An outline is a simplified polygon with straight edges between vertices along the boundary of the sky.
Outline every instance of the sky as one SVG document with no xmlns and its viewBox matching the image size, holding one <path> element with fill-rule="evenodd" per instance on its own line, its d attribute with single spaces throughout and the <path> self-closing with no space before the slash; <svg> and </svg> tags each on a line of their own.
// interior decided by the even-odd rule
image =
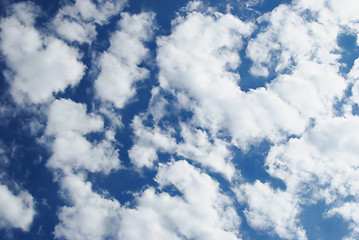
<svg viewBox="0 0 359 240">
<path fill-rule="evenodd" d="M 121 240 L 242 240 L 281 239 L 316 240 L 359 239 L 359 3 L 355 0 L 210 0 L 206 1 L 166 0 L 28 0 L 2 0 L 0 7 L 0 239 Z"/>
</svg>

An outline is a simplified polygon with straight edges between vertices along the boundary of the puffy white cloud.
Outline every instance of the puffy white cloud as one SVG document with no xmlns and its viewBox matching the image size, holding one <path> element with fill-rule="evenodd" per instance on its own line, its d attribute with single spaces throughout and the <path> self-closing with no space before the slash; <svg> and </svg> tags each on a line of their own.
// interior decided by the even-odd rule
<svg viewBox="0 0 359 240">
<path fill-rule="evenodd" d="M 270 151 L 266 160 L 266 165 L 270 174 L 274 177 L 281 179 L 286 183 L 288 191 L 294 193 L 307 193 L 311 190 L 314 195 L 314 199 L 321 198 L 329 202 L 349 196 L 353 196 L 357 197 L 359 195 L 358 180 L 358 164 L 357 157 L 359 153 L 357 147 L 359 144 L 356 133 L 359 128 L 359 120 L 356 116 L 349 118 L 332 118 L 320 121 L 310 130 L 298 139 L 295 138 L 282 145 L 274 146 Z"/>
<path fill-rule="evenodd" d="M 137 66 L 144 60 L 149 50 L 144 46 L 144 42 L 149 40 L 152 35 L 152 32 L 154 28 L 154 14 L 149 12 L 144 12 L 136 15 L 130 15 L 127 13 L 122 13 L 122 18 L 119 22 L 120 29 L 113 34 L 110 40 L 111 45 L 109 49 L 100 56 L 99 63 L 101 71 L 95 82 L 95 86 L 97 94 L 102 100 L 111 102 L 118 108 L 123 108 L 130 98 L 134 97 L 136 90 L 134 84 L 138 81 L 148 77 L 149 71 L 145 68 Z"/>
<path fill-rule="evenodd" d="M 77 0 L 74 4 L 70 5 L 66 5 L 61 9 L 59 11 L 53 21 L 54 28 L 60 36 L 67 40 L 72 41 L 76 41 L 80 43 L 88 42 L 89 44 L 95 38 L 97 34 L 96 29 L 96 25 L 102 25 L 107 23 L 108 19 L 121 11 L 127 0 L 113 1 L 112 0 L 98 1 L 94 2 L 90 0 Z"/>
<path fill-rule="evenodd" d="M 175 129 L 166 129 L 162 130 L 159 126 L 154 126 L 153 128 L 144 126 L 140 117 L 136 116 L 133 121 L 132 125 L 135 135 L 134 139 L 135 143 L 129 151 L 129 156 L 132 162 L 139 168 L 144 167 L 152 168 L 158 160 L 157 152 L 168 153 L 182 157 L 201 164 L 201 166 L 214 172 L 221 173 L 229 180 L 235 175 L 235 169 L 231 161 L 232 157 L 228 143 L 220 139 L 212 139 L 204 130 L 196 129 L 184 123 L 180 123 L 181 129 L 180 135 L 182 140 L 177 142 L 171 133 L 173 133 Z"/>
<path fill-rule="evenodd" d="M 198 126 L 209 130 L 215 138 L 223 131 L 232 137 L 232 143 L 244 149 L 250 144 L 260 141 L 266 138 L 274 142 L 281 141 L 286 134 L 299 134 L 305 129 L 306 119 L 302 118 L 296 110 L 274 92 L 261 88 L 246 93 L 242 91 L 238 85 L 240 78 L 235 72 L 240 63 L 238 52 L 242 46 L 242 38 L 248 36 L 252 30 L 252 25 L 244 22 L 229 14 L 212 16 L 196 12 L 192 12 L 185 17 L 177 19 L 176 23 L 170 36 L 159 38 L 157 42 L 159 46 L 157 59 L 160 69 L 159 79 L 161 87 L 169 92 L 173 92 L 180 101 L 181 94 L 186 95 L 188 100 L 184 102 L 184 108 L 194 112 L 194 120 Z"/>
<path fill-rule="evenodd" d="M 347 86 L 347 82 L 345 80 L 338 72 L 336 68 L 326 64 L 320 64 L 308 61 L 300 61 L 291 74 L 284 74 L 280 75 L 267 86 L 268 89 L 276 94 L 291 106 L 297 110 L 304 119 L 328 117 L 333 115 L 333 105 L 337 99 L 339 99 L 344 95 L 344 91 Z"/>
<path fill-rule="evenodd" d="M 139 116 L 135 116 L 132 123 L 132 128 L 134 129 L 135 139 L 135 143 L 133 147 L 129 151 L 129 156 L 132 162 L 138 167 L 153 167 L 153 163 L 158 160 L 157 151 L 162 152 L 174 152 L 176 147 L 176 142 L 169 132 L 162 130 L 158 127 L 151 128 L 143 126 L 142 120 Z"/>
<path fill-rule="evenodd" d="M 6 63 L 10 70 L 5 75 L 11 86 L 11 93 L 14 99 L 19 103 L 24 103 L 28 98 L 31 102 L 38 103 L 45 102 L 51 98 L 53 92 L 57 92 L 65 90 L 68 85 L 75 86 L 81 79 L 84 72 L 84 65 L 78 61 L 80 56 L 77 50 L 67 45 L 63 42 L 53 37 L 43 34 L 35 29 L 33 25 L 39 10 L 30 3 L 20 3 L 13 6 L 13 14 L 7 18 L 3 19 L 0 24 L 1 31 L 0 36 L 1 40 L 0 47 L 2 52 L 5 57 Z"/>
<path fill-rule="evenodd" d="M 340 30 L 339 26 L 327 21 L 316 20 L 314 12 L 312 17 L 308 17 L 308 9 L 302 9 L 295 6 L 281 5 L 271 12 L 263 16 L 261 20 L 269 24 L 264 31 L 260 32 L 256 37 L 250 41 L 246 50 L 248 56 L 253 62 L 251 69 L 252 74 L 258 76 L 263 76 L 267 77 L 271 68 L 280 73 L 294 68 L 293 64 L 303 61 L 312 61 L 320 63 L 324 63 L 337 64 L 338 56 L 335 52 L 338 48 L 336 41 Z"/>
<path fill-rule="evenodd" d="M 10 191 L 6 185 L 1 184 L 0 187 L 0 228 L 19 228 L 24 231 L 29 231 L 29 229 L 36 213 L 34 206 L 34 202 L 33 198 L 30 193 L 24 190 L 20 190 L 16 195 Z"/>
<path fill-rule="evenodd" d="M 106 239 L 106 238 L 117 239 L 116 236 L 118 230 L 119 220 L 120 204 L 115 200 L 106 198 L 98 193 L 93 192 L 91 183 L 86 181 L 81 175 L 68 175 L 62 179 L 61 187 L 66 199 L 70 204 L 70 206 L 65 206 L 60 209 L 58 215 L 60 222 L 56 225 L 54 234 L 56 238 L 61 238 L 77 240 L 83 239 L 87 240 Z"/>
<path fill-rule="evenodd" d="M 89 142 L 84 135 L 93 132 L 98 132 L 103 130 L 103 120 L 98 116 L 91 114 L 87 114 L 85 105 L 76 103 L 70 100 L 61 99 L 54 101 L 50 107 L 48 117 L 48 122 L 46 130 L 46 135 L 55 137 L 51 146 L 53 153 L 47 164 L 50 168 L 61 169 L 66 173 L 70 173 L 74 171 L 85 169 L 92 172 L 100 172 L 109 173 L 111 170 L 120 168 L 120 162 L 118 158 L 118 153 L 112 145 L 112 137 L 93 143 Z"/>
<path fill-rule="evenodd" d="M 276 234 L 283 239 L 307 239 L 305 230 L 300 226 L 298 216 L 300 212 L 300 209 L 294 196 L 289 193 L 279 190 L 274 190 L 266 183 L 262 184 L 259 180 L 252 184 L 245 184 L 240 186 L 239 189 L 235 190 L 239 196 L 238 196 L 241 201 L 245 200 L 249 207 L 243 212 L 249 224 L 254 228 L 260 230 L 269 231 Z"/>
<path fill-rule="evenodd" d="M 137 204 L 135 209 L 127 209 L 122 212 L 121 217 L 120 231 L 119 235 L 120 239 L 142 239 L 144 235 L 151 239 L 238 239 L 238 230 L 240 221 L 229 197 L 220 192 L 218 183 L 212 179 L 206 174 L 201 172 L 189 164 L 185 161 L 177 161 L 160 167 L 155 180 L 156 180 L 161 188 L 174 186 L 182 195 L 180 196 L 172 196 L 164 192 L 157 194 L 153 188 L 146 189 L 137 199 Z"/>
<path fill-rule="evenodd" d="M 210 170 L 223 174 L 229 180 L 233 177 L 235 173 L 235 169 L 231 162 L 232 156 L 230 150 L 228 149 L 229 145 L 224 141 L 220 139 L 211 139 L 205 131 L 197 129 L 192 128 L 183 123 L 181 125 L 181 137 L 183 138 L 183 142 L 179 143 L 176 150 L 177 155 L 200 163 L 202 167 L 207 168 Z"/>
</svg>

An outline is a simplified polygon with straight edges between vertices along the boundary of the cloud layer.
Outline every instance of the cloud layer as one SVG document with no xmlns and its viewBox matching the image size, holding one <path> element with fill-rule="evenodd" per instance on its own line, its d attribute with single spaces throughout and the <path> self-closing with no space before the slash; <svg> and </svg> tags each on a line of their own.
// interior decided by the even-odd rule
<svg viewBox="0 0 359 240">
<path fill-rule="evenodd" d="M 6 134 L 0 140 L 0 166 L 5 168 L 0 172 L 0 230 L 28 232 L 35 231 L 32 226 L 43 213 L 36 186 L 28 182 L 36 167 L 51 172 L 53 181 L 58 187 L 58 203 L 51 236 L 57 239 L 207 239 L 255 239 L 259 236 L 276 239 L 314 239 L 303 222 L 305 208 L 320 203 L 324 205 L 320 218 L 324 220 L 336 218 L 348 227 L 342 239 L 357 239 L 359 235 L 358 220 L 359 188 L 359 142 L 357 135 L 359 128 L 359 50 L 358 2 L 351 0 L 339 2 L 333 0 L 297 0 L 265 10 L 267 1 L 230 2 L 224 9 L 201 1 L 191 1 L 176 10 L 169 29 L 163 30 L 163 13 L 151 8 L 131 9 L 125 1 L 97 1 L 84 0 L 62 5 L 52 16 L 41 15 L 41 8 L 30 2 L 13 4 L 0 22 L 0 48 L 4 67 L 1 114 L 5 120 L 0 126 Z M 39 158 L 27 157 L 33 167 L 23 179 L 10 172 L 30 165 L 16 165 L 17 144 L 27 144 L 33 141 L 21 156 L 35 148 L 44 150 Z M 26 132 L 11 121 L 29 117 L 33 131 Z M 6 136 L 16 133 L 26 140 L 13 138 L 11 143 Z M 346 39 L 352 39 L 356 49 L 349 49 Z M 120 181 L 124 189 L 114 187 Z M 11 144 L 13 150 L 4 149 Z M 142 186 L 131 189 L 136 183 Z"/>
</svg>

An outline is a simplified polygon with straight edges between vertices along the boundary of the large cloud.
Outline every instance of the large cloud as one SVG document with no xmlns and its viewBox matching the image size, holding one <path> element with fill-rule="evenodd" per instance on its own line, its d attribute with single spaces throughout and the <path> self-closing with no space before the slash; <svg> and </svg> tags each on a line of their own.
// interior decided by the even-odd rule
<svg viewBox="0 0 359 240">
<path fill-rule="evenodd" d="M 48 100 L 52 97 L 52 93 L 65 90 L 68 85 L 75 86 L 81 79 L 84 72 L 84 65 L 78 61 L 80 56 L 77 49 L 70 47 L 60 40 L 42 33 L 35 29 L 34 26 L 39 10 L 30 3 L 20 3 L 13 6 L 13 12 L 11 16 L 2 20 L 0 25 L 1 31 L 0 35 L 1 41 L 0 48 L 5 57 L 6 63 L 10 70 L 6 72 L 6 77 L 11 86 L 10 90 L 13 97 L 18 103 L 22 103 L 28 100 L 35 103 L 40 103 Z"/>
<path fill-rule="evenodd" d="M 172 196 L 166 192 L 158 193 L 152 188 L 145 190 L 137 199 L 137 204 L 135 209 L 127 209 L 122 212 L 122 216 L 119 235 L 120 239 L 142 239 L 144 235 L 151 239 L 238 239 L 238 232 L 240 221 L 230 199 L 220 191 L 219 184 L 206 174 L 201 172 L 189 164 L 185 161 L 177 161 L 160 167 L 155 179 L 162 189 L 173 186 L 181 195 Z"/>
<path fill-rule="evenodd" d="M 272 189 L 269 184 L 264 184 L 258 181 L 253 184 L 245 184 L 241 186 L 239 191 L 237 191 L 239 201 L 248 202 L 248 207 L 244 212 L 246 218 L 249 224 L 254 228 L 260 230 L 269 230 L 270 232 L 278 234 L 278 236 L 284 239 L 298 239 L 302 240 L 307 239 L 305 231 L 299 224 L 298 216 L 300 212 L 300 209 L 294 196 L 287 192 Z"/>
<path fill-rule="evenodd" d="M 54 233 L 56 238 L 61 238 L 77 240 L 86 239 L 84 240 L 107 239 L 117 239 L 116 234 L 118 230 L 119 220 L 120 204 L 115 200 L 105 198 L 103 195 L 93 192 L 91 183 L 86 181 L 83 176 L 70 174 L 62 179 L 61 186 L 65 199 L 70 202 L 70 206 L 65 206 L 60 209 L 58 215 L 60 222 L 56 227 Z"/>
<path fill-rule="evenodd" d="M 122 18 L 119 22 L 120 29 L 113 34 L 110 40 L 111 45 L 109 49 L 100 56 L 99 63 L 101 71 L 95 83 L 95 86 L 97 94 L 102 100 L 111 102 L 118 108 L 123 108 L 126 103 L 135 95 L 136 90 L 135 83 L 148 77 L 149 71 L 145 68 L 138 66 L 144 59 L 148 53 L 148 49 L 144 46 L 144 42 L 150 39 L 154 26 L 154 14 L 149 12 L 145 12 L 137 15 L 130 15 L 127 13 L 122 13 Z"/>
<path fill-rule="evenodd" d="M 120 168 L 120 162 L 118 158 L 118 152 L 112 147 L 112 139 L 105 138 L 101 141 L 92 143 L 87 140 L 85 135 L 92 132 L 99 132 L 103 131 L 103 121 L 100 117 L 93 114 L 87 115 L 85 105 L 76 103 L 70 100 L 62 99 L 53 102 L 49 109 L 48 120 L 46 131 L 46 135 L 55 139 L 51 145 L 53 153 L 47 164 L 50 168 L 60 169 L 66 173 L 70 173 L 74 171 L 83 170 L 87 170 L 93 172 L 100 172 L 109 173 L 111 170 Z"/>
<path fill-rule="evenodd" d="M 243 22 L 234 16 L 229 14 L 222 15 L 218 13 L 214 16 L 210 14 L 203 14 L 195 11 L 190 13 L 185 17 L 177 19 L 176 23 L 170 36 L 159 38 L 157 42 L 159 46 L 157 59 L 160 69 L 159 81 L 162 88 L 176 94 L 183 107 L 193 112 L 196 124 L 207 129 L 215 136 L 224 131 L 232 137 L 232 143 L 244 149 L 250 144 L 267 138 L 275 142 L 283 139 L 284 133 L 299 134 L 303 131 L 306 124 L 295 109 L 273 92 L 262 88 L 246 93 L 242 91 L 238 85 L 241 77 L 235 72 L 240 63 L 239 52 L 242 46 L 242 39 L 250 34 L 253 29 L 251 24 Z"/>
</svg>

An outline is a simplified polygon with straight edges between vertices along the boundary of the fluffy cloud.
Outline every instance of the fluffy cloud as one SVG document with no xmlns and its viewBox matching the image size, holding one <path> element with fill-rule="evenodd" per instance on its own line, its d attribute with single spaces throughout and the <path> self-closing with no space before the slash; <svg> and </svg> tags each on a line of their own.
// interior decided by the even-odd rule
<svg viewBox="0 0 359 240">
<path fill-rule="evenodd" d="M 120 163 L 117 152 L 112 145 L 112 139 L 104 139 L 98 142 L 92 143 L 86 139 L 85 134 L 93 132 L 99 132 L 103 130 L 103 121 L 100 117 L 93 114 L 87 114 L 85 105 L 76 103 L 70 100 L 61 99 L 53 102 L 49 109 L 48 118 L 48 122 L 46 130 L 46 135 L 55 138 L 51 146 L 53 153 L 47 164 L 50 168 L 61 169 L 68 174 L 74 171 L 85 169 L 92 172 L 100 172 L 109 173 L 111 170 L 120 168 Z"/>
<path fill-rule="evenodd" d="M 206 174 L 201 172 L 189 164 L 185 161 L 179 161 L 161 166 L 155 179 L 161 188 L 174 187 L 182 194 L 179 196 L 172 196 L 165 192 L 160 193 L 156 193 L 154 189 L 150 188 L 144 191 L 137 199 L 137 204 L 135 209 L 127 209 L 122 212 L 122 216 L 119 235 L 120 239 L 142 239 L 144 235 L 151 239 L 238 239 L 238 230 L 240 221 L 232 205 L 233 204 L 229 197 L 220 192 L 218 183 L 212 179 Z"/>
<path fill-rule="evenodd" d="M 312 190 L 316 196 L 324 199 L 328 202 L 332 202 L 338 198 L 353 196 L 357 197 L 359 193 L 357 171 L 358 166 L 357 157 L 359 153 L 357 147 L 359 143 L 356 134 L 356 130 L 359 129 L 359 120 L 356 116 L 351 118 L 332 118 L 318 122 L 313 128 L 298 139 L 294 138 L 285 144 L 276 146 L 271 149 L 266 160 L 266 164 L 268 168 L 268 172 L 273 176 L 283 180 L 286 184 L 289 192 L 298 192 Z"/>
<path fill-rule="evenodd" d="M 359 119 L 355 117 L 345 118 L 332 118 L 318 122 L 314 127 L 298 139 L 291 139 L 288 143 L 276 146 L 271 149 L 266 160 L 267 171 L 274 177 L 281 179 L 286 183 L 287 190 L 291 195 L 296 197 L 299 201 L 312 203 L 320 199 L 324 200 L 331 209 L 327 214 L 328 217 L 338 214 L 350 222 L 353 230 L 351 239 L 355 239 L 359 230 L 355 227 L 358 220 L 353 210 L 357 202 L 345 203 L 345 199 L 351 198 L 358 199 L 359 194 L 358 151 L 359 142 L 356 133 L 359 129 Z"/>
<path fill-rule="evenodd" d="M 267 28 L 250 41 L 246 50 L 247 55 L 253 62 L 251 69 L 252 74 L 258 76 L 268 76 L 270 69 L 278 72 L 282 72 L 290 70 L 298 62 L 309 60 L 320 63 L 336 63 L 338 56 L 335 52 L 338 48 L 336 41 L 340 28 L 336 25 L 326 21 L 317 20 L 314 13 L 309 13 L 313 18 L 305 17 L 309 10 L 305 8 L 302 9 L 287 5 L 281 5 L 262 17 L 261 21 L 270 24 Z"/>
<path fill-rule="evenodd" d="M 182 157 L 200 164 L 203 167 L 211 171 L 223 174 L 229 181 L 235 174 L 235 169 L 231 162 L 232 157 L 228 143 L 220 139 L 212 139 L 204 130 L 196 129 L 184 123 L 179 124 L 181 128 L 180 135 L 183 141 L 176 141 L 175 137 L 170 133 L 176 131 L 173 129 L 167 129 L 163 130 L 158 126 L 152 127 L 154 128 L 144 126 L 140 117 L 136 116 L 133 121 L 132 125 L 135 135 L 135 143 L 129 151 L 129 156 L 132 162 L 139 168 L 146 167 L 150 168 L 154 167 L 154 163 L 158 161 L 157 152 L 168 153 Z"/>
<path fill-rule="evenodd" d="M 6 185 L 1 184 L 0 187 L 0 228 L 19 228 L 24 231 L 28 231 L 33 220 L 35 215 L 34 202 L 33 197 L 28 192 L 23 190 L 19 191 L 16 195 L 11 192 Z"/>
<path fill-rule="evenodd" d="M 160 69 L 159 81 L 162 88 L 175 94 L 179 101 L 183 101 L 183 108 L 192 111 L 194 115 L 194 120 L 198 126 L 209 130 L 212 135 L 216 137 L 224 132 L 232 137 L 232 143 L 245 150 L 249 144 L 254 143 L 266 138 L 274 142 L 282 140 L 286 132 L 293 134 L 299 134 L 304 130 L 306 123 L 295 109 L 273 92 L 262 88 L 245 93 L 239 87 L 240 76 L 235 72 L 240 63 L 239 52 L 242 46 L 242 39 L 250 34 L 253 28 L 251 24 L 243 22 L 234 16 L 229 14 L 222 15 L 218 13 L 214 16 L 191 11 L 186 17 L 177 19 L 176 23 L 170 36 L 159 38 L 157 42 L 159 46 L 157 59 Z"/>
<path fill-rule="evenodd" d="M 13 6 L 13 12 L 11 16 L 2 20 L 0 24 L 1 31 L 0 35 L 1 41 L 0 48 L 5 57 L 6 63 L 10 70 L 6 72 L 6 77 L 11 86 L 11 93 L 16 102 L 22 103 L 28 100 L 35 103 L 40 103 L 48 100 L 52 97 L 52 93 L 65 90 L 68 85 L 75 86 L 81 79 L 84 72 L 84 65 L 78 61 L 80 56 L 77 50 L 67 45 L 63 42 L 53 37 L 41 33 L 34 28 L 36 17 L 39 11 L 36 7 L 29 3 L 20 3 Z"/>
<path fill-rule="evenodd" d="M 111 45 L 109 49 L 100 56 L 99 63 L 101 71 L 95 83 L 95 86 L 97 94 L 102 100 L 111 102 L 118 108 L 123 108 L 130 98 L 135 95 L 136 90 L 134 85 L 137 81 L 147 78 L 149 73 L 147 69 L 138 66 L 144 59 L 148 53 L 148 49 L 144 46 L 144 42 L 150 39 L 154 26 L 154 14 L 149 12 L 144 12 L 136 15 L 130 15 L 127 13 L 122 13 L 122 19 L 118 22 L 120 29 L 113 34 L 110 40 Z"/>
<path fill-rule="evenodd" d="M 71 206 L 66 206 L 61 208 L 58 214 L 60 222 L 56 227 L 54 233 L 56 238 L 61 238 L 78 240 L 83 239 L 87 240 L 104 239 L 110 238 L 112 239 L 116 239 L 116 233 L 118 230 L 120 205 L 116 200 L 108 199 L 101 195 L 92 191 L 92 186 L 90 182 L 85 181 L 84 177 L 80 175 L 69 175 L 62 179 L 61 186 L 62 190 L 65 195 L 65 199 L 70 202 Z"/>
<path fill-rule="evenodd" d="M 107 23 L 108 19 L 121 11 L 126 2 L 125 0 L 115 1 L 109 0 L 94 2 L 90 0 L 77 0 L 74 4 L 70 5 L 66 5 L 61 9 L 60 9 L 53 21 L 54 27 L 58 34 L 63 38 L 70 41 L 76 41 L 80 43 L 88 42 L 89 44 L 95 38 L 97 34 L 96 29 L 96 25 L 102 25 Z"/>
<path fill-rule="evenodd" d="M 248 208 L 243 212 L 249 224 L 254 228 L 260 230 L 269 230 L 273 233 L 277 233 L 280 238 L 287 239 L 300 239 L 302 240 L 307 239 L 305 231 L 299 224 L 298 216 L 300 212 L 300 209 L 296 202 L 294 196 L 286 192 L 278 190 L 273 190 L 268 184 L 264 184 L 257 180 L 254 184 L 245 184 L 239 187 L 240 189 L 235 190 L 239 195 L 239 199 L 248 203 Z"/>
</svg>

